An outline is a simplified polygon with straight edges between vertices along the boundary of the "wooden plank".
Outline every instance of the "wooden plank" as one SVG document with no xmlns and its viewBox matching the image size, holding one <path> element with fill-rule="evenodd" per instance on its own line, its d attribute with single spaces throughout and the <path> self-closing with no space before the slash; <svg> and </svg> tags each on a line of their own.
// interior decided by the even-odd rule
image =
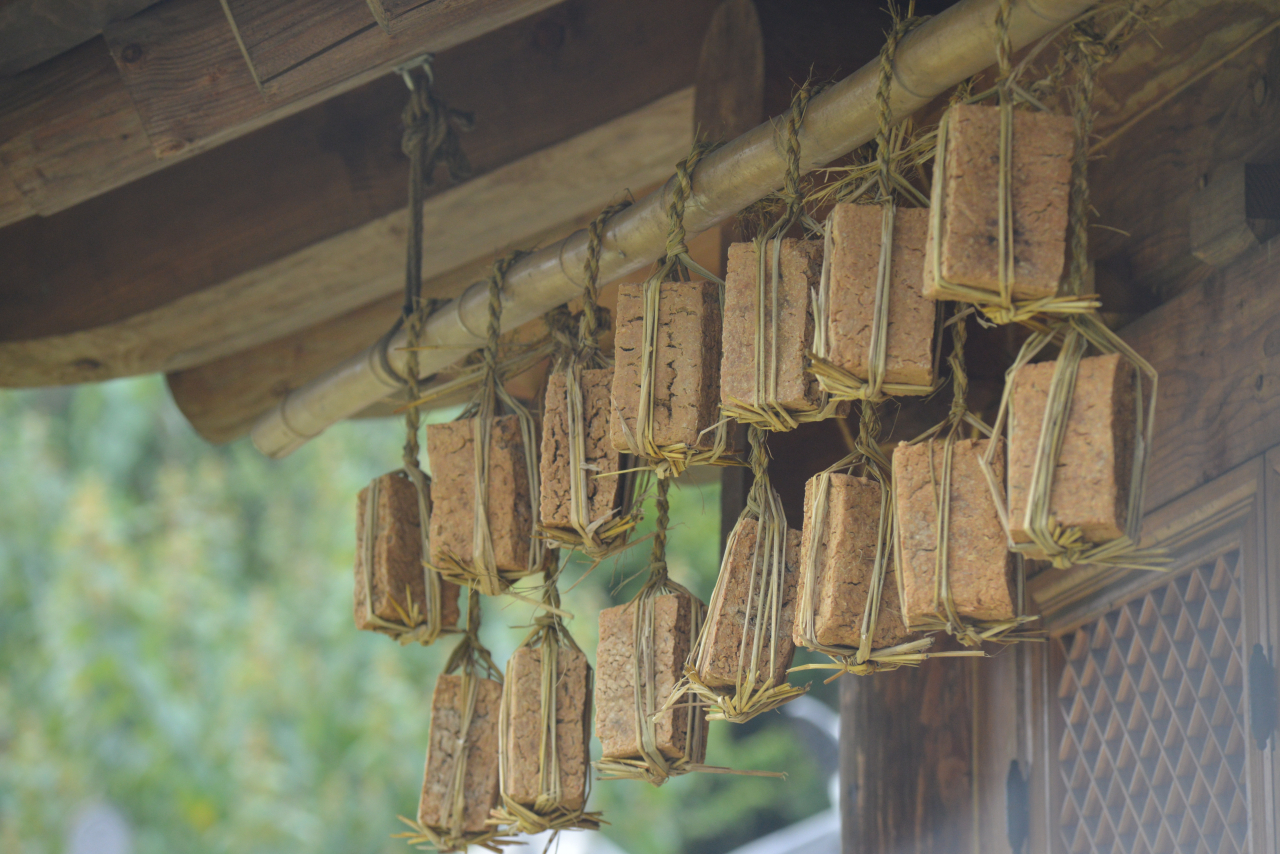
<svg viewBox="0 0 1280 854">
<path fill-rule="evenodd" d="M 225 281 L 402 208 L 405 198 L 408 166 L 400 147 L 400 113 L 408 95 L 401 80 L 388 75 L 373 83 L 53 217 L 34 219 L 0 230 L 0 254 L 8 266 L 0 288 L 7 310 L 0 314 L 0 340 L 28 339 L 69 333 L 120 321 Z M 635 5 L 625 0 L 597 0 L 578 22 L 583 34 L 553 51 L 536 46 L 536 35 L 551 10 L 438 55 L 437 78 L 442 96 L 461 108 L 480 107 L 476 128 L 462 142 L 477 175 L 559 142 L 650 103 L 692 83 L 700 27 L 710 13 L 702 4 L 670 0 Z M 666 62 L 653 64 L 652 52 L 665 44 L 675 51 Z"/>
<path fill-rule="evenodd" d="M 405 13 L 414 10 L 430 0 L 368 0 L 368 4 L 374 16 L 383 27 L 389 31 L 393 31 L 402 27 L 403 23 L 400 19 Z"/>
<path fill-rule="evenodd" d="M 841 728 L 840 751 L 842 843 L 843 854 L 881 854 L 886 851 L 920 854 L 979 854 L 974 845 L 973 772 L 973 685 L 975 670 L 982 662 L 934 658 L 921 666 L 865 677 L 844 676 L 841 680 Z"/>
<path fill-rule="evenodd" d="M 261 85 L 312 59 L 339 43 L 377 25 L 368 7 L 344 0 L 282 0 L 221 0 L 225 14 L 235 33 L 255 80 Z"/>
<path fill-rule="evenodd" d="M 412 12 L 415 26 L 393 36 L 374 26 L 358 32 L 291 68 L 284 68 L 259 90 L 220 7 L 203 0 L 171 0 L 108 28 L 104 35 L 160 158 L 208 147 L 230 136 L 357 86 L 422 53 L 442 51 L 544 9 L 555 0 L 437 0 Z M 333 0 L 297 4 L 301 16 Z"/>
<path fill-rule="evenodd" d="M 102 39 L 94 39 L 39 67 L 8 78 L 0 78 L 0 161 L 25 199 L 24 209 L 11 204 L 0 209 L 0 226 L 34 213 L 52 213 L 77 200 L 99 194 L 146 175 L 157 168 L 148 137 Z"/>
<path fill-rule="evenodd" d="M 0 76 L 16 75 L 99 36 L 107 22 L 126 18 L 157 2 L 157 0 L 1 0 L 0 5 Z"/>
<path fill-rule="evenodd" d="M 182 369 L 217 359 L 349 311 L 403 288 L 405 213 L 403 209 L 205 289 L 115 323 L 68 334 L 0 344 L 0 385 L 27 386 L 89 381 L 124 375 Z M 665 177 L 690 145 L 691 90 L 682 90 L 642 109 L 435 196 L 425 204 L 424 278 L 429 278 L 512 245 L 522 244 L 567 221 L 605 206 L 627 187 L 647 186 Z"/>
</svg>

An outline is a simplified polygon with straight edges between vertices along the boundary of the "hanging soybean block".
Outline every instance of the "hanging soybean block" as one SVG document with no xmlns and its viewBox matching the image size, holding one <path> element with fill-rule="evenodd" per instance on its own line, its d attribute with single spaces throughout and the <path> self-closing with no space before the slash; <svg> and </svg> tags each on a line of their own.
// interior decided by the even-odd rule
<svg viewBox="0 0 1280 854">
<path fill-rule="evenodd" d="M 609 441 L 610 399 L 614 370 L 610 368 L 582 370 L 580 386 L 583 405 L 583 462 L 586 467 L 586 508 L 588 520 L 593 522 L 613 515 L 620 508 L 623 495 L 620 477 L 615 474 L 620 468 L 620 454 Z M 573 528 L 571 506 L 571 472 L 567 390 L 570 374 L 562 370 L 549 374 L 544 404 L 540 467 L 540 516 L 543 527 Z"/>
<path fill-rule="evenodd" d="M 946 569 L 952 603 L 958 616 L 983 621 L 1009 620 L 1015 617 L 1014 565 L 997 508 L 979 461 L 987 451 L 988 440 L 960 439 L 954 443 L 951 466 Z M 938 516 L 945 449 L 942 441 L 898 445 L 892 460 L 899 552 L 906 624 L 914 626 L 931 617 L 945 618 L 945 610 L 935 597 L 938 566 Z M 1004 479 L 1004 458 L 998 453 L 992 461 L 998 482 Z"/>
<path fill-rule="evenodd" d="M 940 233 L 929 232 L 929 252 L 938 252 L 943 280 L 999 293 L 999 193 L 1000 107 L 957 104 L 950 108 L 944 168 L 941 181 L 935 180 L 933 205 L 941 205 Z M 1036 299 L 1056 295 L 1064 271 L 1074 132 L 1070 117 L 1024 110 L 1013 110 L 1011 203 L 1013 243 L 1012 296 L 1018 299 Z M 931 300 L 952 298 L 939 291 L 931 259 L 924 264 L 924 292 Z"/>
<path fill-rule="evenodd" d="M 721 316 L 718 287 L 714 282 L 701 281 L 687 282 L 672 281 L 660 284 L 657 320 L 656 374 L 653 378 L 653 439 L 658 446 L 683 445 L 707 451 L 715 445 L 713 431 L 702 432 L 717 422 L 720 378 Z M 627 429 L 636 436 L 636 423 L 641 397 L 641 366 L 643 331 L 642 285 L 625 283 L 619 289 L 615 330 L 615 362 L 611 440 L 615 449 L 628 451 Z"/>
<path fill-rule="evenodd" d="M 632 759 L 641 757 L 640 735 L 637 731 L 638 702 L 636 681 L 635 614 L 639 603 L 634 602 L 606 609 L 600 613 L 595 692 L 596 731 L 605 758 Z M 652 598 L 652 635 L 654 667 L 651 676 L 651 686 L 653 694 L 652 709 L 661 709 L 682 677 L 684 664 L 693 644 L 694 610 L 698 605 L 692 597 L 677 592 Z M 682 703 L 658 714 L 654 722 L 656 749 L 668 760 L 684 757 L 698 763 L 705 752 L 705 727 L 695 728 L 701 731 L 700 743 L 689 744 L 690 713 L 686 705 Z"/>
<path fill-rule="evenodd" d="M 512 657 L 505 686 L 509 694 L 509 727 L 506 740 L 508 778 L 504 782 L 506 795 L 518 803 L 533 806 L 543 790 L 541 752 L 544 735 L 542 681 L 542 646 L 518 648 Z M 581 809 L 585 802 L 589 763 L 590 667 L 584 654 L 573 647 L 563 646 L 556 649 L 556 670 L 554 684 L 556 721 L 553 746 L 559 770 L 559 783 L 562 794 L 556 805 L 571 810 Z"/>
<path fill-rule="evenodd" d="M 463 419 L 447 423 L 426 425 L 426 441 L 433 472 L 433 492 L 437 497 L 430 522 L 431 562 L 439 566 L 447 554 L 467 563 L 474 561 L 473 542 L 476 483 L 474 446 L 475 419 Z M 525 572 L 531 543 L 532 515 L 525 456 L 518 416 L 508 415 L 492 419 L 489 446 L 489 468 L 485 504 L 496 566 L 499 571 Z"/>
<path fill-rule="evenodd" d="M 825 519 L 820 529 L 815 518 L 816 492 L 821 483 L 821 475 L 808 479 L 805 495 L 805 518 L 801 546 L 802 566 L 814 561 L 813 625 L 816 642 L 825 646 L 857 648 L 860 644 L 864 613 L 867 608 L 879 536 L 882 488 L 877 480 L 833 472 L 829 481 Z M 891 648 L 913 638 L 903 622 L 897 584 L 889 564 L 885 569 L 877 621 L 871 649 Z M 793 636 L 797 645 L 805 645 L 800 616 L 797 612 Z M 798 592 L 799 601 L 809 600 L 808 588 L 802 587 Z M 802 586 L 810 580 L 806 577 L 801 580 Z"/>
<path fill-rule="evenodd" d="M 828 360 L 859 379 L 869 380 L 869 360 L 883 232 L 883 208 L 879 205 L 841 204 L 834 206 L 830 218 Z M 934 379 L 933 343 L 935 338 L 936 304 L 923 295 L 921 273 L 923 267 L 929 215 L 928 208 L 898 208 L 894 215 L 889 277 L 884 382 L 931 387 Z"/>
<path fill-rule="evenodd" d="M 474 676 L 470 678 L 478 683 L 475 704 L 460 755 L 458 744 L 463 735 L 467 706 L 464 678 L 461 674 L 442 674 L 437 680 L 432 701 L 432 714 L 423 786 L 418 811 L 418 823 L 435 829 L 450 829 L 455 800 L 461 796 L 463 807 L 461 833 L 476 833 L 484 831 L 490 810 L 497 805 L 499 796 L 499 714 L 502 691 L 501 682 Z M 453 787 L 458 762 L 463 757 L 466 763 L 460 794 Z"/>
<path fill-rule="evenodd" d="M 788 631 L 793 624 L 800 563 L 801 531 L 787 529 L 782 551 L 784 563 L 782 577 L 771 581 L 766 546 L 758 539 L 759 525 L 755 519 L 743 518 L 738 521 L 730 540 L 730 551 L 720 571 L 727 574 L 719 586 L 722 595 L 711 603 L 706 638 L 697 666 L 698 678 L 711 688 L 731 688 L 748 676 L 754 643 L 758 631 L 760 644 L 756 670 L 756 684 L 761 685 L 771 678 L 773 686 L 783 684 L 794 655 L 795 645 Z M 776 580 L 776 623 L 770 613 L 769 589 Z"/>
<path fill-rule="evenodd" d="M 772 275 L 772 242 L 766 245 L 763 353 L 756 354 L 759 278 L 758 254 L 754 243 L 735 243 L 729 247 L 724 304 L 723 355 L 721 366 L 721 400 L 725 403 L 763 404 L 769 402 L 764 394 L 757 395 L 757 359 L 764 370 L 766 385 L 776 346 L 776 403 L 792 411 L 811 410 L 818 408 L 820 392 L 816 380 L 805 372 L 805 357 L 813 342 L 813 321 L 811 291 L 818 288 L 822 262 L 822 245 L 820 241 L 784 239 L 779 249 L 780 273 L 777 290 L 777 337 L 775 345 L 773 330 Z"/>
<path fill-rule="evenodd" d="M 1080 362 L 1069 409 L 1065 437 L 1054 468 L 1049 514 L 1060 526 L 1080 528 L 1088 543 L 1102 543 L 1125 535 L 1134 460 L 1137 416 L 1136 369 L 1118 353 L 1083 358 Z M 1037 452 L 1051 382 L 1057 361 L 1028 364 L 1018 371 L 1013 382 L 1009 418 L 1009 454 L 1008 495 L 1010 535 L 1015 543 L 1031 543 L 1025 522 L 1032 469 Z M 1040 553 L 1027 551 L 1031 557 L 1043 557 Z"/>
<path fill-rule="evenodd" d="M 392 472 L 382 476 L 358 494 L 355 564 L 354 616 L 357 629 L 391 633 L 375 621 L 380 620 L 410 628 L 409 615 L 417 614 L 424 622 L 430 611 L 423 556 L 418 495 L 414 484 L 402 472 Z M 442 627 L 457 626 L 459 586 L 444 581 L 440 583 Z M 376 505 L 373 510 L 374 531 L 365 530 L 370 518 L 368 502 L 371 491 L 376 494 Z M 365 566 L 366 556 L 372 553 L 371 567 Z M 373 538 L 371 553 L 366 537 Z"/>
</svg>

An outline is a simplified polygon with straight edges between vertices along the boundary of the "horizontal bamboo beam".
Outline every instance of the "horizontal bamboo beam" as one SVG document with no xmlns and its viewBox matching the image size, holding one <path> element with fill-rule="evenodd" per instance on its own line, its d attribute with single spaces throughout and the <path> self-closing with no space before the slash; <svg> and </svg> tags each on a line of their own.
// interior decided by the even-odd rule
<svg viewBox="0 0 1280 854">
<path fill-rule="evenodd" d="M 995 61 L 995 21 L 1000 0 L 963 0 L 916 29 L 900 44 L 889 102 L 895 118 L 900 120 Z M 251 433 L 256 448 L 270 457 L 284 457 L 334 423 L 355 414 L 399 386 L 383 369 L 377 344 L 285 397 L 277 408 L 257 423 Z M 698 233 L 728 218 L 781 186 L 787 165 L 777 143 L 775 122 L 766 122 L 703 159 L 695 175 L 684 223 L 689 234 Z M 800 133 L 802 168 L 807 172 L 828 163 L 872 138 L 877 126 L 877 62 L 871 62 L 811 101 Z M 524 259 L 509 272 L 503 297 L 504 325 L 511 329 L 578 294 L 587 245 L 586 234 L 580 231 Z M 601 282 L 609 282 L 652 263 L 662 254 L 666 236 L 670 181 L 659 191 L 652 193 L 615 218 L 605 234 L 600 267 Z M 480 345 L 485 327 L 487 284 L 479 281 L 428 319 L 422 339 L 431 349 L 421 354 L 420 371 L 426 377 Z M 1008 33 L 1016 50 L 1093 7 L 1095 0 L 1030 0 L 1013 4 Z M 404 333 L 389 342 L 388 352 L 393 370 L 403 370 Z"/>
</svg>

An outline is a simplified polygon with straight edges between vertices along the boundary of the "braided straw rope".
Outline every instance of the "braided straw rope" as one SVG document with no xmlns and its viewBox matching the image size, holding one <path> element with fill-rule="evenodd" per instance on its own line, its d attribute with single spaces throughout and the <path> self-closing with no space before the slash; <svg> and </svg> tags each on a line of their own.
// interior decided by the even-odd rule
<svg viewBox="0 0 1280 854">
<path fill-rule="evenodd" d="M 779 656 L 779 639 L 791 626 L 783 625 L 782 610 L 787 571 L 785 558 L 788 529 L 780 498 L 769 482 L 764 429 L 753 425 L 749 432 L 754 480 L 744 508 L 728 540 L 709 609 L 720 620 L 728 620 L 726 597 L 731 570 L 730 563 L 746 520 L 757 521 L 746 600 L 743 604 L 743 626 L 733 687 L 729 693 L 712 687 L 699 675 L 709 667 L 713 651 L 711 641 L 712 622 L 704 623 L 682 679 L 663 708 L 671 708 L 687 693 L 699 698 L 708 706 L 708 719 L 742 723 L 780 706 L 805 693 L 808 688 L 773 682 Z M 761 680 L 761 670 L 767 675 Z"/>
<path fill-rule="evenodd" d="M 464 636 L 452 652 L 443 672 L 447 675 L 461 670 L 461 693 L 465 698 L 461 725 L 447 769 L 428 768 L 446 779 L 447 784 L 442 803 L 447 804 L 447 821 L 441 826 L 430 826 L 399 815 L 399 820 L 409 827 L 409 831 L 393 835 L 422 850 L 434 849 L 442 854 L 450 852 L 465 852 L 472 845 L 496 852 L 513 842 L 495 820 L 490 819 L 484 831 L 468 832 L 463 830 L 466 806 L 465 784 L 470 756 L 468 740 L 475 715 L 480 680 L 485 678 L 502 683 L 502 673 L 479 638 L 480 619 L 479 594 L 472 590 L 468 593 L 468 616 Z"/>
</svg>

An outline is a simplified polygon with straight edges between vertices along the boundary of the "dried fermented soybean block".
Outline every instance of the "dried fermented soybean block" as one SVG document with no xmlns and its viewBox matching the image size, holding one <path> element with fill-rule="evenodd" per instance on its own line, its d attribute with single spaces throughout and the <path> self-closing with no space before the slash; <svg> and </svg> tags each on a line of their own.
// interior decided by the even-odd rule
<svg viewBox="0 0 1280 854">
<path fill-rule="evenodd" d="M 440 828 L 449 826 L 452 804 L 447 801 L 457 762 L 457 742 L 462 733 L 467 698 L 463 690 L 463 677 L 458 674 L 443 674 L 438 679 L 433 696 L 431 725 L 423 786 L 418 812 L 418 821 L 425 826 Z M 493 680 L 475 677 L 479 685 L 472 719 L 465 740 L 465 759 L 463 831 L 467 833 L 483 832 L 491 809 L 497 805 L 499 793 L 499 711 L 503 684 Z"/>
<path fill-rule="evenodd" d="M 822 261 L 822 242 L 784 239 L 779 250 L 780 276 L 777 291 L 777 403 L 792 410 L 811 410 L 817 407 L 819 392 L 815 379 L 805 374 L 805 355 L 813 343 L 813 319 L 810 293 L 819 285 Z M 765 395 L 756 401 L 757 364 L 756 341 L 759 270 L 758 255 L 754 243 L 735 243 L 729 248 L 726 280 L 721 377 L 721 398 L 723 402 L 764 403 Z M 767 374 L 774 349 L 771 289 L 772 249 L 767 247 L 764 310 L 765 343 L 760 357 Z"/>
<path fill-rule="evenodd" d="M 355 568 L 354 609 L 355 622 L 358 629 L 380 631 L 379 627 L 368 622 L 368 600 L 365 575 L 366 536 L 373 536 L 372 572 L 367 583 L 372 595 L 372 611 L 375 617 L 402 625 L 412 603 L 423 616 L 429 613 L 424 572 L 417 490 L 408 478 L 399 472 L 392 472 L 377 479 L 377 506 L 375 510 L 375 530 L 371 533 L 365 530 L 370 488 L 362 489 L 358 496 Z M 458 620 L 458 586 L 442 581 L 442 627 L 456 626 Z"/>
<path fill-rule="evenodd" d="M 653 436 L 659 447 L 681 443 L 703 450 L 713 447 L 714 432 L 701 433 L 718 420 L 720 374 L 721 326 L 718 286 L 711 282 L 667 282 L 660 284 L 657 337 L 657 370 L 654 379 Z M 615 367 L 610 438 L 615 449 L 628 450 L 623 421 L 634 436 L 641 388 L 642 285 L 623 283 L 619 290 L 615 331 Z"/>
<path fill-rule="evenodd" d="M 533 806 L 540 792 L 540 747 L 543 735 L 542 718 L 542 647 L 522 647 L 513 654 L 505 687 L 508 693 L 509 717 L 506 794 L 517 802 Z M 559 647 L 556 653 L 556 719 L 555 740 L 563 795 L 558 804 L 569 809 L 579 809 L 584 805 L 587 784 L 591 669 L 584 653 L 571 647 Z"/>
<path fill-rule="evenodd" d="M 881 248 L 883 209 L 880 205 L 837 204 L 830 217 L 831 238 L 829 319 L 828 329 L 829 359 L 833 364 L 864 380 L 869 378 L 869 357 Z M 900 208 L 895 212 L 889 283 L 888 324 L 886 340 L 885 382 L 927 386 L 933 383 L 933 347 L 937 305 L 923 295 L 922 273 L 929 212 L 925 209 Z"/>
<path fill-rule="evenodd" d="M 1063 526 L 1081 528 L 1087 541 L 1101 543 L 1125 534 L 1134 453 L 1137 410 L 1135 368 L 1117 354 L 1082 358 L 1074 388 L 1064 441 L 1054 472 L 1049 514 Z M 1030 481 L 1050 385 L 1057 362 L 1044 362 L 1025 366 L 1015 377 L 1011 398 L 1009 435 L 1008 490 L 1011 535 L 1015 542 L 1031 542 L 1024 525 Z"/>
<path fill-rule="evenodd" d="M 802 561 L 816 560 L 813 625 L 818 644 L 854 648 L 860 644 L 861 628 L 874 567 L 881 509 L 881 486 L 877 481 L 845 474 L 833 474 L 830 478 L 825 523 L 819 528 L 815 521 L 814 506 L 820 476 L 813 477 L 806 484 L 804 525 L 802 541 Z M 903 622 L 897 585 L 891 566 L 886 566 L 877 624 L 872 643 L 873 649 L 887 648 L 907 641 L 911 637 Z M 797 611 L 794 633 L 796 644 L 804 643 Z M 808 597 L 803 585 L 798 592 L 799 602 Z"/>
<path fill-rule="evenodd" d="M 597 476 L 620 471 L 620 455 L 608 438 L 610 399 L 613 374 L 612 368 L 586 370 L 581 371 L 581 388 L 584 413 L 584 462 L 588 467 L 585 478 L 588 520 L 593 522 L 608 516 L 619 507 L 622 494 L 619 476 Z M 569 375 L 566 371 L 556 371 L 549 374 L 544 406 L 540 469 L 541 524 L 547 527 L 572 528 L 570 446 L 568 432 L 568 407 L 566 395 Z"/>
<path fill-rule="evenodd" d="M 433 470 L 433 493 L 436 497 L 430 525 L 432 563 L 438 566 L 448 553 L 465 562 L 471 562 L 474 524 L 475 476 L 474 441 L 475 418 L 428 426 L 426 430 L 427 447 Z M 521 572 L 527 568 L 532 528 L 532 515 L 524 450 L 517 415 L 493 418 L 489 447 L 489 469 L 486 504 L 496 564 L 499 570 Z"/>
<path fill-rule="evenodd" d="M 987 451 L 987 440 L 960 440 L 955 443 L 952 458 L 948 542 L 947 546 L 950 592 L 958 615 L 978 620 L 1004 620 L 1014 618 L 1013 560 L 989 485 L 979 461 Z M 937 564 L 937 510 L 934 485 L 941 482 L 945 446 L 941 441 L 914 445 L 900 444 L 893 455 L 893 473 L 897 505 L 896 509 L 907 624 L 916 626 L 922 619 L 935 615 L 935 587 Z M 1000 453 L 992 461 L 998 482 L 1003 482 L 1004 464 Z"/>
<path fill-rule="evenodd" d="M 731 550 L 722 568 L 721 597 L 712 602 L 705 645 L 698 662 L 698 678 L 711 687 L 732 687 L 737 684 L 740 660 L 749 670 L 751 651 L 757 629 L 757 611 L 765 578 L 763 545 L 760 554 L 760 571 L 753 568 L 753 554 L 757 548 L 759 525 L 755 519 L 740 519 L 737 524 Z M 758 630 L 762 632 L 761 649 L 757 670 L 757 685 L 772 677 L 774 686 L 786 682 L 786 672 L 792 662 L 795 648 L 789 630 L 793 623 L 799 570 L 801 531 L 787 529 L 785 538 L 784 569 L 779 592 L 781 603 L 772 668 L 770 668 L 770 648 L 775 642 L 767 617 Z M 748 646 L 745 659 L 741 658 L 745 632 Z"/>
<path fill-rule="evenodd" d="M 1064 270 L 1072 154 L 1074 145 L 1072 119 L 1064 116 L 1019 110 L 1014 112 L 1012 157 L 1013 271 L 1013 295 L 1023 300 L 1055 295 Z M 943 278 L 951 282 L 999 292 L 998 202 L 1000 110 L 996 107 L 960 105 L 951 108 L 942 193 L 941 234 L 930 234 L 930 251 L 939 251 Z M 946 298 L 937 294 L 932 262 L 925 265 L 925 295 L 934 298 Z"/>
<path fill-rule="evenodd" d="M 640 758 L 639 736 L 636 730 L 634 615 L 637 604 L 633 602 L 601 611 L 600 615 L 595 698 L 596 730 L 605 758 Z M 683 668 L 693 642 L 694 598 L 681 593 L 671 593 L 653 599 L 653 633 L 655 652 L 654 708 L 661 708 L 683 675 Z M 655 723 L 656 744 L 662 755 L 669 759 L 676 759 L 685 755 L 689 718 L 688 709 L 682 706 L 662 713 Z M 693 759 L 705 751 L 705 730 L 703 726 L 703 743 L 693 746 Z"/>
</svg>

